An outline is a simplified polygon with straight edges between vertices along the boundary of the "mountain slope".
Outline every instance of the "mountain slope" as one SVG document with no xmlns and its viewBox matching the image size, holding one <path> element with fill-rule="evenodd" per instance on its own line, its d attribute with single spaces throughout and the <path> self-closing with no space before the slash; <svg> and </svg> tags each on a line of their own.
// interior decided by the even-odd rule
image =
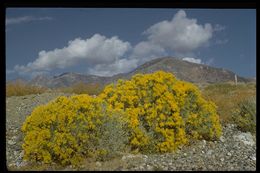
<svg viewBox="0 0 260 173">
<path fill-rule="evenodd" d="M 38 76 L 29 82 L 33 85 L 39 85 L 46 86 L 51 88 L 62 87 L 70 86 L 79 82 L 88 83 L 94 83 L 102 85 L 105 85 L 109 83 L 117 81 L 119 79 L 130 79 L 134 74 L 141 73 L 145 74 L 147 73 L 151 73 L 156 71 L 161 70 L 173 73 L 178 79 L 184 80 L 190 82 L 199 84 L 210 83 L 217 83 L 222 82 L 235 81 L 235 74 L 231 71 L 221 68 L 216 68 L 206 65 L 193 63 L 186 61 L 181 60 L 173 57 L 165 57 L 161 58 L 158 58 L 145 63 L 134 70 L 128 73 L 124 73 L 115 75 L 111 77 L 104 77 L 92 75 L 86 75 L 75 73 L 64 73 L 58 76 L 49 77 L 43 76 Z M 253 79 L 237 76 L 238 82 L 249 82 L 254 81 Z"/>
<path fill-rule="evenodd" d="M 228 70 L 221 68 L 216 68 L 206 65 L 193 63 L 179 59 L 171 57 L 165 57 L 163 58 L 159 58 L 146 63 L 140 66 L 128 75 L 128 76 L 132 76 L 133 74 L 140 73 L 151 73 L 158 70 L 161 70 L 173 73 L 177 78 L 183 80 L 194 83 L 214 83 L 223 82 L 234 81 L 235 79 L 235 73 L 232 72 Z M 250 82 L 251 80 L 243 77 L 237 76 L 238 83 L 239 82 Z"/>
</svg>

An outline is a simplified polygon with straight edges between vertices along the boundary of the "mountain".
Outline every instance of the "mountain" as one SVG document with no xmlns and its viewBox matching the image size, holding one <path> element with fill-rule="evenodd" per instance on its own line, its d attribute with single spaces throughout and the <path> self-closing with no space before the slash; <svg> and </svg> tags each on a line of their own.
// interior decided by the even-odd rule
<svg viewBox="0 0 260 173">
<path fill-rule="evenodd" d="M 137 73 L 144 73 L 142 74 L 150 73 L 154 72 L 158 70 L 161 70 L 173 73 L 177 78 L 183 80 L 194 83 L 215 83 L 224 82 L 235 81 L 235 73 L 231 71 L 221 68 L 217 68 L 202 64 L 198 64 L 182 60 L 177 58 L 169 57 L 165 57 L 161 58 L 155 59 L 144 64 L 140 66 L 132 72 L 127 75 L 131 76 Z M 251 82 L 252 80 L 248 78 L 237 76 L 238 83 L 239 82 Z"/>
<path fill-rule="evenodd" d="M 101 85 L 105 85 L 109 83 L 117 81 L 119 79 L 129 79 L 135 74 L 140 73 L 144 74 L 151 73 L 156 71 L 161 70 L 173 73 L 177 78 L 183 80 L 197 84 L 206 84 L 224 82 L 235 81 L 235 73 L 231 71 L 221 68 L 217 68 L 202 64 L 193 63 L 176 58 L 172 57 L 161 57 L 163 58 L 158 58 L 145 63 L 134 70 L 128 73 L 123 73 L 115 75 L 111 77 L 104 77 L 92 75 L 87 75 L 69 72 L 70 73 L 64 73 L 60 75 L 51 77 L 41 75 L 36 77 L 32 79 L 29 83 L 33 85 L 39 85 L 48 87 L 53 88 L 70 86 L 79 82 L 88 83 L 88 84 L 93 83 L 99 84 Z M 250 78 L 245 78 L 237 75 L 238 82 L 251 82 L 256 80 Z"/>
<path fill-rule="evenodd" d="M 97 83 L 102 85 L 106 84 L 107 79 L 108 79 L 107 77 L 103 77 L 92 75 L 85 75 L 76 73 L 68 72 L 57 76 L 49 77 L 42 75 L 40 75 L 32 79 L 29 83 L 33 85 L 44 86 L 51 88 L 65 87 L 70 86 L 77 83 L 82 82 L 87 84 L 88 83 Z"/>
</svg>

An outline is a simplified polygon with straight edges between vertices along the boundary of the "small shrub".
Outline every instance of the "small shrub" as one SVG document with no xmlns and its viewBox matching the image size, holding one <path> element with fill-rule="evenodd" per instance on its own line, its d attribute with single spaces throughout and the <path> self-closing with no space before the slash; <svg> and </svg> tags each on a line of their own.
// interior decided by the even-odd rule
<svg viewBox="0 0 260 173">
<path fill-rule="evenodd" d="M 212 101 L 217 105 L 217 113 L 219 114 L 220 120 L 222 124 L 231 123 L 233 122 L 232 117 L 232 110 L 236 108 L 239 103 L 243 101 L 248 99 L 248 98 L 256 96 L 256 87 L 255 83 L 242 84 L 234 85 L 236 84 L 226 83 L 222 83 L 218 84 L 212 84 L 206 87 L 202 92 L 203 95 L 205 99 Z"/>
<path fill-rule="evenodd" d="M 105 100 L 109 105 L 111 109 L 119 110 L 123 110 L 126 114 L 128 126 L 131 134 L 130 139 L 130 144 L 133 150 L 138 150 L 143 152 L 148 150 L 155 149 L 159 152 L 167 152 L 175 150 L 180 145 L 187 143 L 190 138 L 200 139 L 204 138 L 209 140 L 218 138 L 221 134 L 221 127 L 219 122 L 219 118 L 216 112 L 216 107 L 213 102 L 208 102 L 202 98 L 198 88 L 190 83 L 178 80 L 170 73 L 168 73 L 161 71 L 145 75 L 139 74 L 133 76 L 131 80 L 127 81 L 120 80 L 115 84 L 111 84 L 105 87 L 104 91 L 99 96 L 100 98 Z"/>
<path fill-rule="evenodd" d="M 33 86 L 19 81 L 15 82 L 6 84 L 6 95 L 7 97 L 14 96 L 22 96 L 32 94 L 39 94 L 43 93 L 48 89 L 46 88 L 37 86 Z"/>
<path fill-rule="evenodd" d="M 247 132 L 256 133 L 256 101 L 255 97 L 252 97 L 252 98 L 242 101 L 238 104 L 236 109 L 233 110 L 233 114 L 232 117 L 233 121 L 237 124 L 239 129 L 242 131 Z"/>
<path fill-rule="evenodd" d="M 58 90 L 65 93 L 83 94 L 93 95 L 97 95 L 101 93 L 103 89 L 103 86 L 100 85 L 95 83 L 91 83 L 87 84 L 82 82 L 78 82 L 80 83 L 77 83 L 69 87 L 58 88 L 57 90 Z"/>
</svg>

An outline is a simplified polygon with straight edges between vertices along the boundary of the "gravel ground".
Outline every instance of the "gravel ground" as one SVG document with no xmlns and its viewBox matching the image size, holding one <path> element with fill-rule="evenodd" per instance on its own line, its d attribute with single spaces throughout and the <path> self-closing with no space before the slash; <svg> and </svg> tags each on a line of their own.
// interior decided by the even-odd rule
<svg viewBox="0 0 260 173">
<path fill-rule="evenodd" d="M 139 154 L 135 155 L 131 154 L 126 154 L 121 157 L 110 161 L 102 162 L 94 162 L 90 165 L 89 163 L 82 166 L 81 170 L 140 170 L 142 171 L 147 170 L 160 171 L 158 170 L 180 171 L 197 170 L 232 171 L 230 170 L 239 171 L 256 171 L 256 136 L 249 133 L 244 133 L 238 130 L 235 125 L 229 124 L 223 127 L 223 134 L 219 141 L 209 142 L 211 141 L 198 141 L 189 146 L 185 146 L 179 149 L 174 153 L 163 154 L 143 155 Z M 27 162 L 22 161 L 23 153 L 21 146 L 23 137 L 20 128 L 25 119 L 31 112 L 35 106 L 46 103 L 60 95 L 67 95 L 60 93 L 45 93 L 40 95 L 32 95 L 17 97 L 10 97 L 6 99 L 6 147 L 7 165 L 10 170 L 23 170 L 30 169 Z M 63 167 L 61 170 L 74 170 L 69 166 L 64 169 Z M 52 171 L 52 168 L 47 169 Z"/>
</svg>

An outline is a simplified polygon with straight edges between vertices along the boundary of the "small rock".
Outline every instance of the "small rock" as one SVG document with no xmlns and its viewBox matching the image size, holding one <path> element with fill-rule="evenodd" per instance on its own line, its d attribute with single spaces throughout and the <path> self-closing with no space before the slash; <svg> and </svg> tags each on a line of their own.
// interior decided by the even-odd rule
<svg viewBox="0 0 260 173">
<path fill-rule="evenodd" d="M 222 136 L 221 135 L 220 140 L 223 144 L 225 141 L 225 140 L 224 136 Z"/>
<path fill-rule="evenodd" d="M 231 156 L 232 155 L 229 151 L 227 154 L 227 156 Z"/>
<path fill-rule="evenodd" d="M 121 160 L 126 160 L 128 158 L 126 156 L 122 156 Z"/>
<path fill-rule="evenodd" d="M 28 162 L 24 161 L 22 161 L 19 166 L 22 167 L 28 165 Z"/>
<path fill-rule="evenodd" d="M 15 166 L 15 163 L 11 163 L 7 166 L 11 167 Z"/>
<path fill-rule="evenodd" d="M 169 169 L 167 167 L 163 167 L 162 169 L 163 171 L 167 171 Z"/>
<path fill-rule="evenodd" d="M 153 171 L 153 167 L 149 165 L 147 165 L 147 170 L 151 171 L 152 169 Z"/>
<path fill-rule="evenodd" d="M 255 143 L 253 139 L 253 137 L 251 133 L 249 132 L 245 133 L 242 133 L 238 135 L 234 135 L 233 137 L 235 140 L 243 142 L 246 146 L 247 145 L 253 146 Z"/>
<path fill-rule="evenodd" d="M 17 144 L 16 143 L 16 142 L 12 140 L 8 140 L 8 144 L 11 145 Z"/>
<path fill-rule="evenodd" d="M 101 166 L 101 163 L 100 162 L 96 162 L 96 166 L 99 167 Z"/>
<path fill-rule="evenodd" d="M 206 145 L 206 140 L 202 140 L 203 145 Z"/>
<path fill-rule="evenodd" d="M 186 157 L 187 155 L 187 153 L 182 154 Z"/>
<path fill-rule="evenodd" d="M 254 161 L 256 161 L 256 157 L 255 156 L 251 156 L 250 159 Z"/>
<path fill-rule="evenodd" d="M 207 155 L 211 155 L 213 152 L 213 150 L 208 150 Z"/>
<path fill-rule="evenodd" d="M 223 162 L 224 162 L 224 158 L 221 158 L 220 161 Z"/>
</svg>

